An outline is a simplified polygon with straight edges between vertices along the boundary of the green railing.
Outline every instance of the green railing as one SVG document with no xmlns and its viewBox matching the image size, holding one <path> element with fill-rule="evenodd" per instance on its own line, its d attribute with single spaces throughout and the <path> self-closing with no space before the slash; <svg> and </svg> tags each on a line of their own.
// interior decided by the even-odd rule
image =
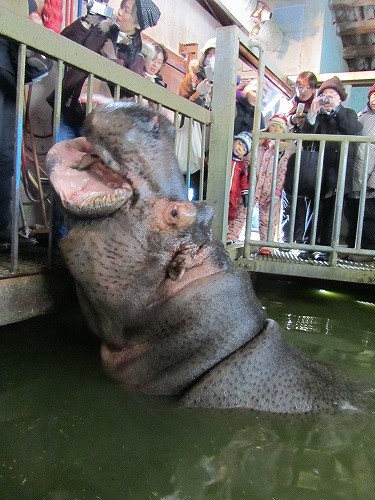
<svg viewBox="0 0 375 500">
<path fill-rule="evenodd" d="M 245 243 L 239 248 L 229 249 L 234 258 L 241 257 L 239 262 L 256 271 L 303 275 L 301 266 L 282 262 L 278 268 L 277 259 L 267 259 L 265 263 L 254 257 L 252 248 L 260 243 L 272 247 L 279 247 L 280 243 L 269 240 L 262 242 L 251 239 L 252 202 L 254 195 L 255 170 L 258 146 L 261 139 L 272 136 L 260 130 L 262 95 L 266 68 L 264 50 L 262 44 L 247 39 L 237 27 L 226 27 L 217 29 L 217 42 L 214 89 L 211 112 L 133 73 L 63 37 L 47 30 L 2 8 L 0 15 L 0 35 L 20 42 L 17 96 L 17 125 L 15 133 L 16 147 L 15 160 L 16 164 L 12 206 L 12 211 L 16 215 L 19 203 L 21 146 L 24 102 L 24 68 L 26 57 L 26 48 L 33 48 L 54 59 L 57 67 L 55 83 L 55 113 L 53 117 L 53 133 L 55 138 L 59 127 L 61 103 L 61 85 L 65 64 L 81 68 L 89 74 L 91 83 L 94 76 L 109 82 L 115 86 L 115 98 L 120 96 L 121 89 L 127 89 L 139 97 L 143 97 L 174 113 L 174 122 L 178 122 L 181 116 L 189 120 L 190 128 L 195 120 L 204 128 L 210 126 L 207 192 L 207 201 L 214 208 L 213 235 L 225 243 L 226 239 L 231 161 L 235 110 L 236 81 L 239 55 L 246 60 L 247 55 L 253 57 L 253 49 L 258 57 L 258 90 L 254 124 L 253 149 L 251 164 L 250 198 Z M 353 269 L 345 269 L 345 276 L 337 270 L 340 266 L 337 258 L 346 251 L 339 244 L 343 198 L 343 175 L 337 193 L 335 225 L 332 246 L 322 247 L 315 244 L 315 232 L 307 249 L 327 251 L 330 255 L 329 268 L 336 268 L 330 276 L 325 267 L 324 272 L 307 270 L 305 276 L 359 281 Z M 375 142 L 373 138 L 350 136 L 335 136 L 282 134 L 275 139 L 298 139 L 300 149 L 302 140 L 337 141 L 342 142 L 340 168 L 343 173 L 349 142 Z M 18 229 L 16 217 L 13 217 L 12 268 L 16 273 L 18 262 Z M 375 256 L 375 252 L 361 249 L 359 244 L 362 220 L 359 220 L 355 253 Z M 373 280 L 374 268 L 364 269 L 367 277 L 362 273 L 360 280 L 367 282 Z M 281 246 L 296 250 L 302 247 L 291 241 Z M 362 218 L 365 199 L 362 193 L 359 213 Z M 292 223 L 295 217 L 296 196 L 293 198 Z M 89 86 L 88 98 L 93 89 Z M 201 175 L 201 189 L 203 184 L 203 175 Z M 203 172 L 203 158 L 200 171 Z"/>
</svg>

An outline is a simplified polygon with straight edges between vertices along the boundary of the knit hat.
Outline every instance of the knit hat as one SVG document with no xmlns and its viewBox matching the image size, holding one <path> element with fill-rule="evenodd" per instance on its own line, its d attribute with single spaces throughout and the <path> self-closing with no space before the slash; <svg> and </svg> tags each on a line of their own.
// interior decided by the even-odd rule
<svg viewBox="0 0 375 500">
<path fill-rule="evenodd" d="M 234 140 L 239 140 L 242 142 L 246 149 L 246 153 L 245 156 L 246 156 L 250 153 L 252 144 L 252 135 L 250 132 L 244 131 L 242 132 L 241 132 L 235 136 L 234 135 Z"/>
<path fill-rule="evenodd" d="M 330 79 L 324 81 L 318 90 L 317 94 L 320 95 L 322 94 L 324 90 L 328 89 L 332 89 L 336 91 L 339 95 L 342 101 L 345 101 L 348 97 L 343 85 L 340 79 L 336 76 L 335 76 Z"/>
<path fill-rule="evenodd" d="M 204 55 L 211 49 L 216 49 L 216 38 L 212 38 L 208 40 L 207 40 L 204 45 L 202 49 L 202 55 Z"/>
<path fill-rule="evenodd" d="M 159 19 L 161 14 L 158 8 L 152 0 L 136 0 L 137 14 L 139 24 L 141 30 L 147 29 L 148 27 L 152 27 L 156 25 Z"/>
<path fill-rule="evenodd" d="M 368 94 L 368 98 L 370 98 L 370 95 L 373 93 L 375 93 L 375 82 L 369 90 Z"/>
<path fill-rule="evenodd" d="M 287 119 L 284 115 L 278 114 L 274 114 L 268 121 L 266 127 L 266 131 L 268 131 L 270 125 L 275 124 L 281 125 L 283 128 L 284 133 L 286 133 L 289 131 Z"/>
</svg>

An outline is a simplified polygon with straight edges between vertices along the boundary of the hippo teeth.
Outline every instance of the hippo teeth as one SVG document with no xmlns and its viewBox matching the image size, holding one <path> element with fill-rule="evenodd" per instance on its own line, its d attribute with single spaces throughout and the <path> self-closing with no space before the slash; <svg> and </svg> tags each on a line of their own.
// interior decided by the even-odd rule
<svg viewBox="0 0 375 500">
<path fill-rule="evenodd" d="M 85 193 L 77 193 L 68 201 L 63 199 L 63 204 L 65 208 L 75 215 L 86 217 L 97 217 L 106 216 L 117 210 L 130 200 L 131 196 L 131 192 L 128 190 L 119 188 L 110 193 L 93 192 Z"/>
</svg>

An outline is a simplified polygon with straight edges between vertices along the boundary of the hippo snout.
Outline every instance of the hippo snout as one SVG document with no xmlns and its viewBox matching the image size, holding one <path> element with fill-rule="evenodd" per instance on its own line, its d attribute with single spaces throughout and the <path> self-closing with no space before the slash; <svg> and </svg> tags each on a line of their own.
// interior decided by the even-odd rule
<svg viewBox="0 0 375 500">
<path fill-rule="evenodd" d="M 213 209 L 205 202 L 194 202 L 197 212 L 196 221 L 197 225 L 203 229 L 207 229 L 206 228 L 210 229 L 211 227 L 213 216 Z"/>
</svg>

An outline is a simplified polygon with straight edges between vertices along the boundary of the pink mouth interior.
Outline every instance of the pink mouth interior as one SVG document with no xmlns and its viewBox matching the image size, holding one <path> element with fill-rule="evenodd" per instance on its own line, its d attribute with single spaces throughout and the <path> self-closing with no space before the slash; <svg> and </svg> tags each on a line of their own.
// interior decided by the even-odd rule
<svg viewBox="0 0 375 500">
<path fill-rule="evenodd" d="M 91 165 L 88 169 L 80 170 L 79 166 L 85 156 L 92 153 L 92 146 L 86 139 L 82 138 L 78 140 L 59 143 L 55 145 L 55 153 L 59 158 L 59 163 L 54 167 L 50 173 L 50 179 L 60 197 L 62 202 L 71 202 L 77 199 L 81 199 L 86 193 L 100 193 L 104 195 L 113 193 L 117 189 L 129 189 L 129 184 L 118 174 L 112 171 L 99 160 Z"/>
</svg>

